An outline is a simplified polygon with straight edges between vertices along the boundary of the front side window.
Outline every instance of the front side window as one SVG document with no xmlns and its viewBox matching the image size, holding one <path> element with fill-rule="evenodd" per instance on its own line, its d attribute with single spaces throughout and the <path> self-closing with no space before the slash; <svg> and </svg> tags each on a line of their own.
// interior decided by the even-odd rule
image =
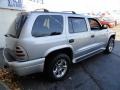
<svg viewBox="0 0 120 90">
<path fill-rule="evenodd" d="M 74 17 L 69 17 L 68 21 L 69 25 L 69 32 L 72 33 L 76 33 L 83 32 L 87 31 L 87 27 L 86 22 L 84 18 L 82 18 L 76 17 L 78 18 Z"/>
<path fill-rule="evenodd" d="M 89 22 L 91 30 L 100 30 L 101 28 L 101 26 L 97 20 L 91 18 L 87 19 L 89 20 Z"/>
<path fill-rule="evenodd" d="M 39 16 L 38 16 L 34 23 L 32 30 L 32 36 L 39 37 L 45 36 L 60 35 L 63 31 L 63 17 L 59 15 L 41 15 Z"/>
</svg>

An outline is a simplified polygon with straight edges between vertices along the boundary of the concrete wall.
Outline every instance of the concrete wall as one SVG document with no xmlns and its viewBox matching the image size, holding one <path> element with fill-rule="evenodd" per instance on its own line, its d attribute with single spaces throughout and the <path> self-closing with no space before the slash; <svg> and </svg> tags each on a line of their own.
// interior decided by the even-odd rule
<svg viewBox="0 0 120 90">
<path fill-rule="evenodd" d="M 17 15 L 20 11 L 16 10 L 4 9 L 0 8 L 0 48 L 3 48 L 5 45 L 5 37 L 4 36 L 7 32 L 11 24 L 15 19 Z"/>
</svg>

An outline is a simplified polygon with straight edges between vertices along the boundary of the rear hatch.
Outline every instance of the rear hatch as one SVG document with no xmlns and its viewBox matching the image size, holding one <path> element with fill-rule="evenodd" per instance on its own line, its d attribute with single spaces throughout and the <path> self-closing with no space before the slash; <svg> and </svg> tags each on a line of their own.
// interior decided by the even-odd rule
<svg viewBox="0 0 120 90">
<path fill-rule="evenodd" d="M 27 14 L 25 13 L 21 13 L 19 14 L 18 14 L 17 18 L 15 20 L 11 25 L 11 28 L 10 26 L 8 33 L 5 35 L 6 39 L 5 37 L 6 43 L 6 47 L 8 54 L 9 54 L 14 57 L 16 57 L 15 52 L 16 54 L 16 45 L 20 36 L 21 31 L 27 18 Z"/>
</svg>

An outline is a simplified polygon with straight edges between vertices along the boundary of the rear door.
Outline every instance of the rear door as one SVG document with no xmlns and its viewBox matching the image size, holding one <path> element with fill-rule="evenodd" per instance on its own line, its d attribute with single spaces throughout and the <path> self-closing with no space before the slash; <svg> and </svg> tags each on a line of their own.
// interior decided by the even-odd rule
<svg viewBox="0 0 120 90">
<path fill-rule="evenodd" d="M 68 32 L 68 36 L 67 34 L 69 44 L 72 45 L 72 46 L 74 50 L 74 57 L 77 61 L 78 58 L 80 58 L 91 51 L 91 48 L 90 48 L 93 43 L 93 40 L 89 37 L 92 37 L 89 35 L 91 35 L 89 31 L 88 30 L 86 20 L 84 17 L 68 17 L 68 25 L 69 23 Z"/>
</svg>

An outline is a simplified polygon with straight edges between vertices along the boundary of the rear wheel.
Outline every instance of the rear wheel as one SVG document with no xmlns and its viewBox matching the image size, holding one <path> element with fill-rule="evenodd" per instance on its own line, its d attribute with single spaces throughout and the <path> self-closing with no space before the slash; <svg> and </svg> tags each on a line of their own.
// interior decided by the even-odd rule
<svg viewBox="0 0 120 90">
<path fill-rule="evenodd" d="M 53 58 L 53 55 L 50 59 L 49 57 L 49 62 L 47 64 L 45 68 L 46 68 L 46 72 L 50 79 L 53 80 L 61 80 L 65 78 L 70 68 L 70 59 L 68 55 L 64 54 L 59 54 L 55 55 Z"/>
<path fill-rule="evenodd" d="M 105 53 L 109 54 L 110 53 L 113 51 L 115 39 L 111 37 L 108 42 L 108 44 L 106 48 Z"/>
</svg>

